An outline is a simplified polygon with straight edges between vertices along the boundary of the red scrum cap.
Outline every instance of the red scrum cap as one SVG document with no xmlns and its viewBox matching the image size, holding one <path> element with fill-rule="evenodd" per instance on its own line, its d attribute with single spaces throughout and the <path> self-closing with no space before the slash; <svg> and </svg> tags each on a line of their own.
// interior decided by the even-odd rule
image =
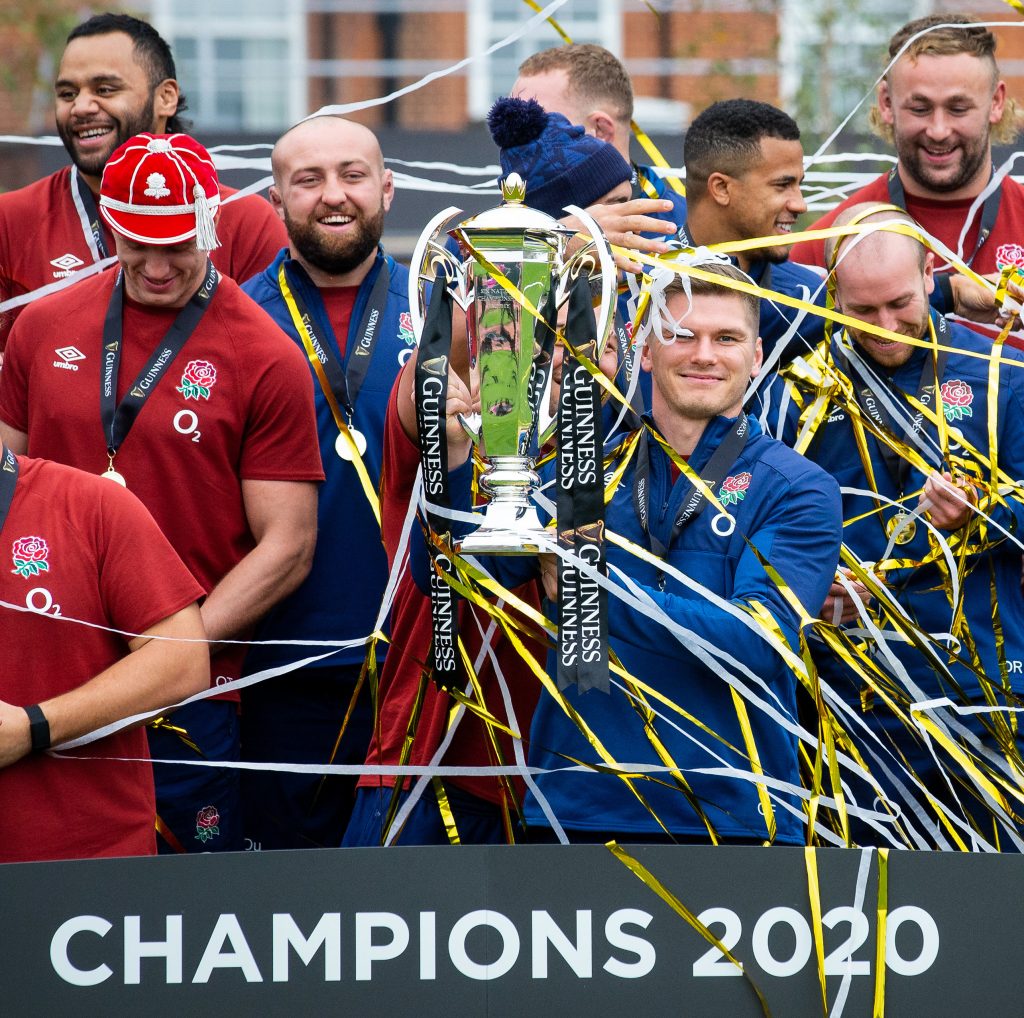
<svg viewBox="0 0 1024 1018">
<path fill-rule="evenodd" d="M 99 204 L 101 213 L 111 228 L 119 234 L 142 244 L 172 245 L 195 237 L 198 249 L 209 251 L 219 246 L 214 226 L 214 219 L 220 203 L 218 177 L 211 156 L 203 146 L 186 134 L 156 135 L 141 133 L 126 141 L 112 154 L 103 173 Z"/>
</svg>

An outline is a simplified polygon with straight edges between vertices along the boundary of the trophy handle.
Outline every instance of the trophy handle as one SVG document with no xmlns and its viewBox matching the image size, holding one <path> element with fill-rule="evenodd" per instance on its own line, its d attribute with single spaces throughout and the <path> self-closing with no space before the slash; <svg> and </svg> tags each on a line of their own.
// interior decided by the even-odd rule
<svg viewBox="0 0 1024 1018">
<path fill-rule="evenodd" d="M 482 436 L 482 418 L 480 413 L 463 414 L 459 413 L 458 419 L 464 431 L 475 445 L 479 446 Z"/>
<path fill-rule="evenodd" d="M 584 209 L 574 205 L 565 206 L 565 211 L 577 217 L 589 229 L 592 242 L 597 252 L 602 281 L 601 302 L 598 319 L 598 346 L 599 354 L 603 351 L 612 327 L 616 306 L 616 294 L 617 273 L 611 251 L 603 232 L 598 224 Z M 570 262 L 587 250 L 587 245 L 570 258 Z"/>
<path fill-rule="evenodd" d="M 422 334 L 425 321 L 421 299 L 423 283 L 422 272 L 427 251 L 443 224 L 462 211 L 458 208 L 452 205 L 434 216 L 421 233 L 413 252 L 408 284 L 408 296 L 414 333 L 418 344 Z M 455 260 L 445 251 L 448 260 L 455 268 Z"/>
<path fill-rule="evenodd" d="M 616 294 L 617 272 L 610 249 L 603 232 L 597 223 L 582 207 L 568 204 L 563 210 L 577 217 L 589 231 L 591 239 L 563 263 L 562 279 L 575 262 L 590 254 L 591 248 L 596 251 L 602 280 L 600 305 L 597 319 L 598 353 L 603 353 L 613 323 L 616 306 Z M 549 377 L 540 401 L 537 427 L 538 445 L 542 446 L 550 440 L 553 435 L 558 415 L 549 412 L 551 377 Z M 567 288 L 562 299 L 567 298 Z"/>
</svg>

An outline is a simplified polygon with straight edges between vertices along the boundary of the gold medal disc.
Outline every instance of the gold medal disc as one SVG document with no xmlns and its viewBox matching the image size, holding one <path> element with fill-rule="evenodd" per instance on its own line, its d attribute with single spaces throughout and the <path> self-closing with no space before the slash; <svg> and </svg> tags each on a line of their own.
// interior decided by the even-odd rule
<svg viewBox="0 0 1024 1018">
<path fill-rule="evenodd" d="M 902 527 L 894 538 L 894 542 L 898 545 L 905 545 L 912 541 L 916 533 L 916 523 L 907 512 L 901 511 L 887 521 L 886 528 L 887 535 L 892 538 L 897 529 Z"/>
</svg>

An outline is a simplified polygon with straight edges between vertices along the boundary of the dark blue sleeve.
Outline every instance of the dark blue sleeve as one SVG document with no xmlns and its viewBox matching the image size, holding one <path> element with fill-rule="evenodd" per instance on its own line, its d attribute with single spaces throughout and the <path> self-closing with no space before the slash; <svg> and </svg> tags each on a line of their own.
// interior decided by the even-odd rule
<svg viewBox="0 0 1024 1018">
<path fill-rule="evenodd" d="M 996 504 L 986 507 L 985 511 L 992 520 L 1011 534 L 1018 535 L 1024 532 L 1024 498 L 1020 485 L 1024 476 L 1024 388 L 1020 380 L 1024 365 L 1013 365 L 1002 368 L 1000 381 L 1004 396 L 999 403 L 999 410 L 997 459 L 1000 470 L 1012 480 L 1018 482 L 1018 487 L 1004 496 L 1005 506 Z M 1005 534 L 986 523 L 988 544 L 997 544 L 1007 539 Z M 1004 374 L 1013 373 L 1013 377 L 1006 378 Z M 986 441 L 984 448 L 989 448 Z"/>
<path fill-rule="evenodd" d="M 838 563 L 842 532 L 841 500 L 837 481 L 816 468 L 802 473 L 786 491 L 776 493 L 774 505 L 754 534 L 747 536 L 759 553 L 780 575 L 809 615 L 816 617 L 828 593 Z M 672 620 L 741 660 L 752 672 L 767 679 L 778 671 L 779 658 L 767 641 L 756 637 L 747 624 L 705 599 L 690 599 L 643 585 L 642 590 Z M 779 625 L 790 646 L 796 648 L 799 616 L 773 580 L 769 577 L 754 551 L 747 545 L 737 563 L 730 603 L 742 610 L 755 601 L 766 607 Z M 629 609 L 609 611 L 610 631 L 612 638 L 649 649 L 652 638 L 651 614 Z"/>
<path fill-rule="evenodd" d="M 953 313 L 955 309 L 951 283 L 951 273 L 935 273 L 935 286 L 929 297 L 930 307 L 942 315 Z"/>
</svg>

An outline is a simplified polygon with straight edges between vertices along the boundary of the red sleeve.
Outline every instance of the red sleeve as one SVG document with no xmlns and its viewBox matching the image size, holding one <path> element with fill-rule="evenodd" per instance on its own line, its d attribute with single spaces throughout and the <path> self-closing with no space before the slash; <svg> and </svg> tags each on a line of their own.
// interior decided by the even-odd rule
<svg viewBox="0 0 1024 1018">
<path fill-rule="evenodd" d="M 132 633 L 141 633 L 203 597 L 204 591 L 175 552 L 147 510 L 133 494 L 120 486 L 86 474 L 80 474 L 82 497 L 96 499 L 100 507 L 96 515 L 99 532 L 100 589 L 107 616 L 115 628 Z"/>
<path fill-rule="evenodd" d="M 3 358 L 3 365 L 0 371 L 0 419 L 3 423 L 16 430 L 28 434 L 28 379 L 29 365 L 26 360 L 32 346 L 24 341 L 25 329 L 22 325 L 11 330 Z"/>
<path fill-rule="evenodd" d="M 282 222 L 267 199 L 257 194 L 223 204 L 217 228 L 223 246 L 213 252 L 213 260 L 218 269 L 240 284 L 265 269 L 288 243 L 287 233 Z M 222 196 L 229 197 L 236 192 L 232 189 L 222 187 Z"/>
<path fill-rule="evenodd" d="M 247 480 L 319 481 L 324 480 L 315 412 L 312 378 L 303 355 L 290 339 L 261 311 L 270 329 L 277 333 L 271 345 L 264 345 L 264 352 L 268 354 L 254 384 L 239 472 L 241 478 Z"/>
</svg>

